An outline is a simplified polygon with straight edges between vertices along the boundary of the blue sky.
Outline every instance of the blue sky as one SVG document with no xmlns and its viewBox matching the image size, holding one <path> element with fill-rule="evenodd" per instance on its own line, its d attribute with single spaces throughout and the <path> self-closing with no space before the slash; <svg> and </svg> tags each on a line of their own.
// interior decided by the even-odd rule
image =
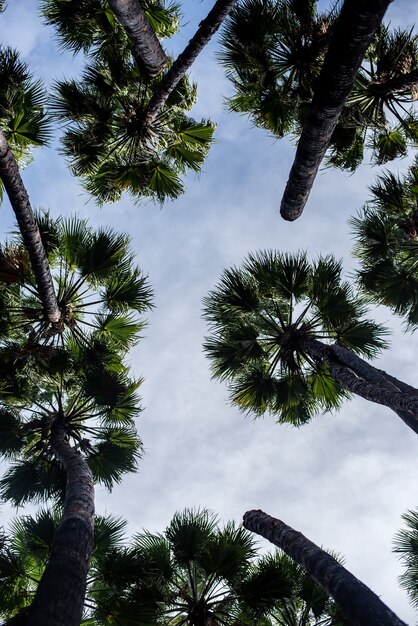
<svg viewBox="0 0 418 626">
<path fill-rule="evenodd" d="M 294 146 L 288 141 L 277 142 L 243 118 L 225 111 L 224 98 L 231 90 L 216 60 L 216 41 L 209 45 L 193 67 L 192 75 L 199 85 L 199 100 L 192 115 L 217 121 L 216 140 L 201 175 L 187 177 L 185 195 L 162 208 L 148 203 L 133 204 L 128 198 L 100 209 L 82 193 L 79 183 L 68 173 L 64 159 L 53 149 L 36 151 L 34 163 L 23 173 L 33 206 L 49 208 L 53 215 L 87 215 L 93 225 L 105 224 L 130 234 L 140 264 L 155 289 L 155 309 L 150 313 L 144 339 L 129 356 L 135 373 L 146 378 L 142 388 L 144 410 L 137 423 L 147 452 L 136 475 L 129 476 L 110 494 L 99 488 L 97 492 L 97 511 L 112 512 L 127 518 L 131 532 L 144 528 L 160 532 L 178 509 L 200 505 L 214 509 L 223 520 L 240 520 L 246 510 L 258 507 L 294 526 L 315 542 L 345 555 L 345 565 L 383 598 L 408 624 L 417 620 L 396 580 L 400 567 L 390 548 L 394 534 L 401 526 L 401 513 L 418 505 L 416 438 L 391 411 L 357 399 L 347 403 L 339 414 L 319 416 L 310 424 L 300 429 L 276 425 L 271 417 L 253 421 L 229 405 L 226 387 L 210 378 L 209 364 L 200 348 L 206 331 L 201 315 L 202 299 L 217 282 L 223 269 L 240 262 L 251 250 L 273 248 L 285 251 L 307 250 L 309 257 L 331 253 L 343 259 L 347 273 L 355 266 L 351 254 L 352 241 L 347 222 L 368 198 L 368 188 L 380 170 L 365 164 L 353 175 L 327 170 L 320 172 L 303 217 L 292 225 L 281 220 L 277 209 L 293 158 Z M 2 41 L 20 49 L 35 75 L 50 81 L 79 73 L 83 61 L 58 51 L 51 30 L 42 25 L 32 4 L 24 0 L 9 0 L 9 7 L 0 18 Z M 373 314 L 392 327 L 391 349 L 383 353 L 378 366 L 417 386 L 416 361 L 417 337 L 403 334 L 401 325 L 383 308 Z M 183 1 L 184 29 L 166 48 L 178 53 L 213 2 Z M 392 25 L 409 25 L 418 20 L 417 4 L 399 0 L 390 7 Z M 0 213 L 0 229 L 7 234 L 13 221 L 6 202 Z M 393 171 L 405 172 L 410 158 L 390 164 Z M 2 505 L 2 524 L 13 514 L 8 505 Z"/>
</svg>

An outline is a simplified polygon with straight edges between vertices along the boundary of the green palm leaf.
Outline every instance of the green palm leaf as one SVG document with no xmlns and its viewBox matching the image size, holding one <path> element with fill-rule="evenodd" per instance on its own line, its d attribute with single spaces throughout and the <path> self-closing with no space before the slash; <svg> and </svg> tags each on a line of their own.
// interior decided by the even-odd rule
<svg viewBox="0 0 418 626">
<path fill-rule="evenodd" d="M 235 268 L 225 271 L 217 287 L 205 300 L 204 315 L 209 323 L 211 334 L 205 341 L 204 348 L 212 362 L 213 375 L 227 381 L 233 403 L 258 417 L 267 412 L 277 417 L 279 422 L 289 422 L 297 426 L 306 423 L 315 413 L 338 408 L 346 395 L 332 377 L 323 357 L 319 358 L 315 352 L 318 340 L 325 350 L 328 343 L 336 342 L 346 346 L 353 351 L 371 357 L 386 346 L 384 327 L 363 318 L 366 310 L 363 300 L 355 296 L 351 286 L 341 278 L 341 264 L 331 257 L 320 258 L 311 264 L 303 253 L 294 255 L 271 252 L 251 254 L 240 269 Z"/>
<path fill-rule="evenodd" d="M 165 534 L 171 546 L 174 556 L 179 564 L 186 564 L 187 562 L 197 560 L 204 550 L 207 542 L 216 528 L 217 520 L 216 515 L 205 509 L 193 511 L 187 508 L 184 512 L 175 514 L 168 528 L 166 529 Z"/>
<path fill-rule="evenodd" d="M 104 485 L 107 489 L 111 490 L 115 483 L 119 483 L 125 473 L 131 472 L 135 472 L 137 468 L 137 462 L 141 455 L 141 442 L 136 432 L 133 428 L 119 428 L 100 429 L 100 441 L 95 447 L 91 454 L 86 458 L 93 475 L 94 480 Z"/>
</svg>

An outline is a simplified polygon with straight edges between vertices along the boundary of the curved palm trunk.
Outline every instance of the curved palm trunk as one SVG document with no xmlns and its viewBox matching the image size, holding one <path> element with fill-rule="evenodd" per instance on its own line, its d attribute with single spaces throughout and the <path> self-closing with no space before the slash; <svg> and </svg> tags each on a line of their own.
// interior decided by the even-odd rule
<svg viewBox="0 0 418 626">
<path fill-rule="evenodd" d="M 133 44 L 136 55 L 140 58 L 149 77 L 152 78 L 158 75 L 168 64 L 168 58 L 165 53 L 154 30 L 153 29 L 141 5 L 139 0 L 108 0 L 110 7 L 128 34 Z"/>
<path fill-rule="evenodd" d="M 262 536 L 280 548 L 291 558 L 305 569 L 316 581 L 335 601 L 340 607 L 350 622 L 358 626 L 406 626 L 371 590 L 340 564 L 331 556 L 308 539 L 301 533 L 288 526 L 280 520 L 272 517 L 260 510 L 245 512 L 243 525 L 247 529 Z"/>
<path fill-rule="evenodd" d="M 385 11 L 392 0 L 345 0 L 330 43 L 319 78 L 316 84 L 308 118 L 301 135 L 289 177 L 281 203 L 280 212 L 283 218 L 290 221 L 297 219 L 301 214 L 305 205 L 321 162 L 329 145 L 331 137 L 369 45 L 376 30 L 382 21 Z"/>
<path fill-rule="evenodd" d="M 4 134 L 0 129 L 0 178 L 3 183 L 16 217 L 25 246 L 28 251 L 40 298 L 43 306 L 45 318 L 51 322 L 59 322 L 61 314 L 55 292 L 48 262 L 38 226 L 30 204 L 29 198 L 21 177 L 17 163 L 9 146 Z"/>
<path fill-rule="evenodd" d="M 418 390 L 374 367 L 347 349 L 337 344 L 331 345 L 324 344 L 316 340 L 305 338 L 302 343 L 303 350 L 315 360 L 327 363 L 332 378 L 344 389 L 374 403 L 383 405 L 394 411 L 414 432 L 418 434 Z"/>
<path fill-rule="evenodd" d="M 183 51 L 174 62 L 154 91 L 153 95 L 148 105 L 143 114 L 143 127 L 144 129 L 154 121 L 166 102 L 169 96 L 178 84 L 199 54 L 220 26 L 225 18 L 233 7 L 235 0 L 217 0 L 211 10 L 206 17 L 199 25 L 198 29 Z"/>
<path fill-rule="evenodd" d="M 54 537 L 51 554 L 40 582 L 33 602 L 29 609 L 26 626 L 80 626 L 84 605 L 88 568 L 93 545 L 94 523 L 94 492 L 92 474 L 86 462 L 71 446 L 66 439 L 63 427 L 56 427 L 51 439 L 51 445 L 63 465 L 67 475 L 66 492 L 62 519 Z"/>
</svg>

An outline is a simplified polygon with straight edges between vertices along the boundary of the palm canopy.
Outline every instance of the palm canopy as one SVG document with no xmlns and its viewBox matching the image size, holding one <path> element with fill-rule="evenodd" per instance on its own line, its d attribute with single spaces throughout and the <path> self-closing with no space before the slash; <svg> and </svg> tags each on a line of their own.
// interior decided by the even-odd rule
<svg viewBox="0 0 418 626">
<path fill-rule="evenodd" d="M 0 46 L 0 80 L 2 87 L 0 95 L 0 128 L 3 132 L 20 166 L 27 164 L 31 159 L 31 150 L 35 147 L 47 144 L 50 135 L 49 120 L 45 112 L 46 96 L 45 91 L 40 81 L 33 80 L 26 64 L 20 60 L 17 51 L 8 47 Z"/>
<path fill-rule="evenodd" d="M 137 391 L 141 381 L 132 380 L 120 360 L 120 355 L 97 340 L 91 346 L 82 349 L 75 343 L 65 349 L 52 347 L 19 357 L 19 348 L 12 344 L 0 349 L 0 368 L 8 373 L 3 379 L 0 392 L 0 455 L 10 462 L 10 467 L 0 482 L 1 496 L 17 506 L 27 501 L 51 498 L 62 501 L 65 491 L 65 473 L 54 443 L 57 433 L 65 433 L 66 442 L 85 458 L 95 480 L 110 489 L 127 472 L 135 471 L 141 451 L 141 442 L 136 431 L 134 420 L 140 409 Z"/>
<path fill-rule="evenodd" d="M 235 8 L 224 28 L 220 58 L 235 89 L 235 93 L 228 101 L 232 110 L 249 115 L 254 124 L 270 131 L 279 138 L 288 133 L 298 137 L 302 130 L 338 14 L 339 3 L 334 3 L 328 12 L 319 12 L 316 0 L 301 2 L 297 0 L 244 0 Z M 416 116 L 411 107 L 414 101 L 417 82 L 418 54 L 417 36 L 410 30 L 391 30 L 384 25 L 378 32 L 372 44 L 332 137 L 327 164 L 354 171 L 362 161 L 366 146 L 372 149 L 372 160 L 377 163 L 383 163 L 405 154 L 408 146 L 415 146 L 418 140 Z"/>
<path fill-rule="evenodd" d="M 418 608 L 418 510 L 413 511 L 409 511 L 402 516 L 403 521 L 405 522 L 406 528 L 401 529 L 395 537 L 394 544 L 394 552 L 398 554 L 404 570 L 399 579 L 400 584 L 407 592 L 411 602 L 414 607 Z"/>
<path fill-rule="evenodd" d="M 144 114 L 156 88 L 162 79 L 162 75 L 150 81 L 133 54 L 132 47 L 123 29 L 115 27 L 106 10 L 105 15 L 112 36 L 107 49 L 102 41 L 86 41 L 85 46 L 95 46 L 81 80 L 60 81 L 56 86 L 56 93 L 51 105 L 56 117 L 66 125 L 63 141 L 63 152 L 69 159 L 73 173 L 81 177 L 86 188 L 100 203 L 118 200 L 125 190 L 135 198 L 150 198 L 161 203 L 168 198 L 175 198 L 183 192 L 182 176 L 189 170 L 199 172 L 212 142 L 214 125 L 208 120 L 196 121 L 186 115 L 196 101 L 196 87 L 185 76 L 170 95 L 165 105 L 150 124 L 144 124 Z M 97 18 L 86 12 L 86 28 Z M 57 23 L 64 18 L 59 12 Z M 59 6 L 69 4 L 60 2 Z M 69 31 L 74 32 L 71 24 Z"/>
<path fill-rule="evenodd" d="M 417 209 L 418 191 L 418 160 L 402 178 L 389 172 L 382 174 L 371 188 L 372 198 L 351 222 L 356 241 L 355 253 L 361 262 L 361 268 L 357 273 L 359 283 L 369 299 L 374 302 L 384 304 L 403 317 L 411 329 L 415 329 L 418 322 L 418 217 Z"/>
<path fill-rule="evenodd" d="M 221 37 L 222 50 L 219 56 L 235 89 L 235 94 L 228 101 L 232 110 L 250 115 L 255 124 L 268 130 L 278 137 L 299 129 L 311 98 L 314 80 L 318 77 L 330 39 L 335 12 L 318 13 L 315 0 L 307 2 L 296 0 L 281 1 L 273 0 L 245 0 L 238 4 L 227 19 Z M 296 109 L 295 102 L 299 105 Z"/>
<path fill-rule="evenodd" d="M 0 248 L 0 336 L 5 340 L 11 339 L 30 349 L 37 345 L 64 346 L 70 337 L 80 344 L 87 345 L 91 335 L 110 344 L 123 353 L 134 345 L 144 324 L 139 315 L 151 307 L 151 292 L 146 279 L 134 262 L 129 247 L 129 238 L 109 229 L 91 229 L 86 220 L 75 218 L 53 220 L 47 213 L 38 213 L 38 221 L 42 239 L 55 283 L 61 318 L 58 323 L 46 321 L 42 305 L 27 253 L 18 234 Z"/>
<path fill-rule="evenodd" d="M 228 381 L 232 402 L 245 411 L 251 411 L 257 416 L 268 412 L 277 417 L 279 422 L 288 422 L 297 426 L 309 421 L 315 413 L 339 408 L 347 394 L 331 374 L 327 346 L 341 345 L 352 353 L 372 357 L 386 345 L 383 327 L 364 318 L 365 310 L 364 304 L 354 293 L 351 285 L 341 279 L 341 264 L 329 255 L 310 263 L 304 254 L 286 254 L 268 251 L 250 255 L 240 268 L 233 268 L 225 271 L 218 286 L 205 298 L 204 313 L 212 332 L 204 346 L 211 361 L 214 376 Z M 318 344 L 322 349 L 320 359 L 315 351 Z"/>
</svg>

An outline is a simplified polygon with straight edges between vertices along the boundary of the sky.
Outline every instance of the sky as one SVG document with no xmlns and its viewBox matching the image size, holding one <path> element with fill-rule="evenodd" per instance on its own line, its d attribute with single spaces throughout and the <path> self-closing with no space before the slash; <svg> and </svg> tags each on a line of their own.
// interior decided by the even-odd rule
<svg viewBox="0 0 418 626">
<path fill-rule="evenodd" d="M 216 140 L 201 174 L 187 176 L 185 195 L 161 207 L 148 203 L 134 204 L 129 197 L 99 209 L 68 171 L 64 158 L 53 148 L 36 151 L 34 161 L 22 174 L 34 207 L 49 208 L 53 216 L 76 214 L 88 218 L 93 226 L 105 225 L 130 234 L 139 266 L 146 272 L 156 294 L 142 342 L 129 355 L 134 374 L 145 378 L 141 390 L 144 409 L 137 424 L 146 449 L 137 474 L 127 475 L 111 494 L 97 487 L 97 511 L 126 517 L 130 533 L 145 528 L 156 533 L 165 529 L 175 511 L 197 506 L 212 508 L 223 522 L 233 519 L 239 522 L 246 510 L 259 508 L 293 526 L 316 543 L 344 555 L 346 567 L 372 589 L 409 625 L 418 619 L 396 581 L 402 569 L 391 550 L 393 537 L 402 524 L 401 514 L 418 506 L 416 437 L 395 414 L 384 408 L 359 399 L 347 402 L 339 413 L 320 415 L 301 429 L 276 424 L 272 417 L 253 420 L 230 405 L 225 385 L 211 379 L 209 363 L 201 348 L 207 330 L 202 317 L 202 298 L 214 287 L 224 269 L 239 264 L 252 250 L 267 249 L 294 252 L 304 249 L 310 258 L 331 253 L 342 259 L 348 277 L 355 267 L 348 219 L 361 208 L 380 169 L 365 163 L 352 175 L 327 169 L 320 172 L 302 218 L 293 223 L 283 222 L 277 210 L 293 159 L 295 146 L 288 140 L 275 140 L 246 119 L 226 111 L 225 98 L 232 91 L 216 59 L 217 43 L 215 38 L 196 61 L 190 74 L 198 82 L 199 100 L 193 111 L 194 118 L 209 118 L 217 123 Z M 10 0 L 6 12 L 0 16 L 1 43 L 18 48 L 34 74 L 47 82 L 79 74 L 83 61 L 57 49 L 52 29 L 45 27 L 37 15 L 36 4 L 21 0 Z M 370 315 L 392 327 L 391 348 L 381 355 L 377 366 L 413 385 L 418 385 L 416 367 L 417 337 L 407 333 L 387 309 L 379 308 Z M 213 0 L 183 0 L 182 31 L 165 45 L 172 54 L 179 53 L 211 6 Z M 418 18 L 418 6 L 410 0 L 395 0 L 386 18 L 395 26 L 412 25 Z M 6 201 L 0 210 L 0 231 L 5 237 L 14 223 Z M 0 523 L 5 525 L 15 512 L 6 503 L 0 507 Z M 404 173 L 413 156 L 390 164 L 391 171 Z M 266 541 L 260 540 L 262 550 L 270 549 Z"/>
</svg>

